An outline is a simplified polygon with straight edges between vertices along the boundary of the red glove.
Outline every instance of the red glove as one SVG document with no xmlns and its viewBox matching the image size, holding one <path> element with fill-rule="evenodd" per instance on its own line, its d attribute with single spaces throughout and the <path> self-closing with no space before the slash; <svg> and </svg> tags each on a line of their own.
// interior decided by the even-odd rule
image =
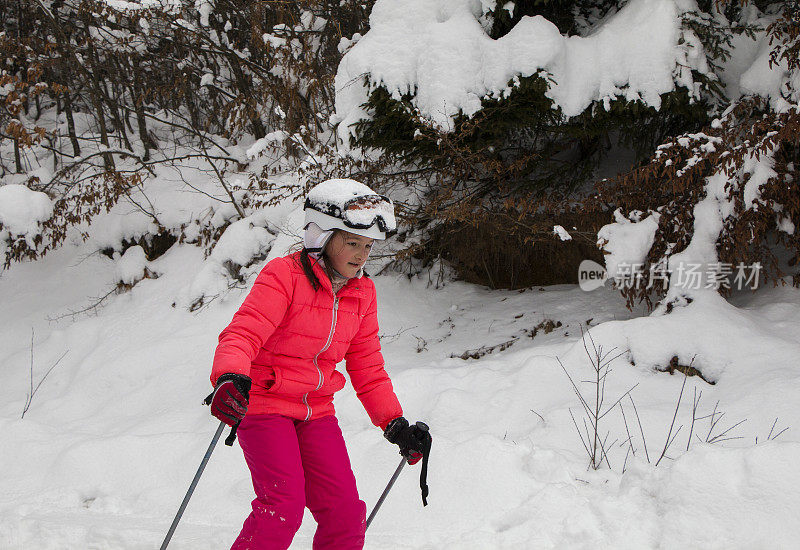
<svg viewBox="0 0 800 550">
<path fill-rule="evenodd" d="M 239 374 L 228 373 L 218 377 L 214 391 L 204 400 L 205 404 L 210 405 L 212 415 L 230 426 L 237 426 L 245 416 L 247 410 L 251 383 L 250 378 Z"/>
</svg>

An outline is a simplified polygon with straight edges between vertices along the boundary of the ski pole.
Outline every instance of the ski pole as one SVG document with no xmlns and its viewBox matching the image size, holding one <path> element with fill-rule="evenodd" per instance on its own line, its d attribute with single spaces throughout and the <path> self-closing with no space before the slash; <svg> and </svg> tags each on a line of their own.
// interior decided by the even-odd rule
<svg viewBox="0 0 800 550">
<path fill-rule="evenodd" d="M 195 475 L 175 517 L 165 538 L 160 548 L 162 550 L 166 549 L 187 505 L 209 459 L 226 425 L 224 422 L 220 422 L 215 434 Z"/>
<path fill-rule="evenodd" d="M 376 504 L 370 514 L 366 522 L 365 532 L 367 530 L 383 502 L 387 496 L 393 485 L 399 476 L 406 462 L 406 458 L 402 457 L 398 466 L 390 480 Z"/>
</svg>

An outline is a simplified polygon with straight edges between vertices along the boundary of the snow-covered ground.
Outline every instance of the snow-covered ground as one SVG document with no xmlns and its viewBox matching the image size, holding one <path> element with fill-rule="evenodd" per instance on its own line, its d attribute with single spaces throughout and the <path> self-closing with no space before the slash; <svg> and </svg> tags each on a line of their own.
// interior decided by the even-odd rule
<svg viewBox="0 0 800 550">
<path fill-rule="evenodd" d="M 420 504 L 418 468 L 406 468 L 367 534 L 367 549 L 629 548 L 794 548 L 800 538 L 800 445 L 798 419 L 800 408 L 800 291 L 786 287 L 736 295 L 730 302 L 699 300 L 666 316 L 649 317 L 644 310 L 627 311 L 617 293 L 606 288 L 587 293 L 569 285 L 510 292 L 451 282 L 438 290 L 424 279 L 388 274 L 375 277 L 380 303 L 381 335 L 387 366 L 408 418 L 429 422 L 434 440 L 429 473 L 429 507 Z M 99 308 L 76 314 L 113 288 L 126 264 L 98 254 L 90 243 L 67 246 L 36 262 L 15 265 L 0 276 L 0 362 L 4 379 L 0 387 L 0 549 L 150 549 L 159 546 L 218 423 L 200 403 L 209 390 L 208 377 L 217 335 L 230 319 L 247 291 L 235 289 L 192 314 L 185 306 L 186 293 L 204 267 L 201 250 L 178 244 L 147 267 L 162 276 L 141 281 L 125 294 L 109 296 Z M 218 549 L 230 545 L 249 509 L 253 489 L 240 450 L 219 443 L 169 548 Z M 606 382 L 606 410 L 631 387 L 641 429 L 629 399 L 622 400 L 636 456 L 626 456 L 628 436 L 619 406 L 601 420 L 610 462 L 597 471 L 587 469 L 588 459 L 569 413 L 582 425 L 582 409 L 558 358 L 591 402 L 594 387 L 582 382 L 592 375 L 580 329 L 617 356 Z M 397 464 L 398 454 L 372 425 L 349 385 L 335 400 L 363 500 L 372 507 Z M 666 456 L 657 467 L 685 376 L 655 372 L 652 366 L 666 366 L 673 354 L 717 381 L 712 386 L 696 377 L 687 378 L 672 435 L 682 426 Z M 710 417 L 691 425 L 694 390 L 703 391 L 696 417 L 725 411 L 709 437 Z M 315 523 L 308 513 L 292 548 L 310 548 Z M 31 362 L 34 386 L 59 358 L 20 419 L 31 387 Z M 712 444 L 702 442 L 747 419 L 723 437 L 742 437 Z M 686 452 L 689 430 L 694 441 Z"/>
</svg>

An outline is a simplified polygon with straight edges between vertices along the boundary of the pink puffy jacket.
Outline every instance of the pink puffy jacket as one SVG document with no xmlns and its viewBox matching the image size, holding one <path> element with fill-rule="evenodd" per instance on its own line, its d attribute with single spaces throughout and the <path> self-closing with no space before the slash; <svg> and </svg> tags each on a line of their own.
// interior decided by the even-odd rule
<svg viewBox="0 0 800 550">
<path fill-rule="evenodd" d="M 211 378 L 212 385 L 224 373 L 238 373 L 252 378 L 248 414 L 274 413 L 301 420 L 308 420 L 334 414 L 333 394 L 345 386 L 345 377 L 334 368 L 343 358 L 352 383 L 373 424 L 384 429 L 391 420 L 403 413 L 385 369 L 378 336 L 377 305 L 374 283 L 368 277 L 352 278 L 334 297 L 331 282 L 320 265 L 312 261 L 314 272 L 322 285 L 316 292 L 302 269 L 299 252 L 269 262 L 259 274 L 250 292 L 228 326 L 221 332 L 215 354 Z"/>
</svg>

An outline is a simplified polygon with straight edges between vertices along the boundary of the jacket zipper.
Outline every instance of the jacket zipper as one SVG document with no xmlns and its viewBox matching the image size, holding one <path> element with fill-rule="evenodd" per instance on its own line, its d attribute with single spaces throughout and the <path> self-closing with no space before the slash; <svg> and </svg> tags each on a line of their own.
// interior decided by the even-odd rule
<svg viewBox="0 0 800 550">
<path fill-rule="evenodd" d="M 331 328 L 326 342 L 322 349 L 314 356 L 313 363 L 317 370 L 319 378 L 318 380 L 318 384 L 314 391 L 316 391 L 320 389 L 323 383 L 323 375 L 321 370 L 318 365 L 317 360 L 320 354 L 327 350 L 331 343 L 335 330 L 337 319 L 337 314 L 339 299 L 338 297 L 334 296 L 334 301 L 332 313 L 332 319 Z M 309 391 L 303 395 L 303 402 L 307 409 L 307 415 L 305 419 L 307 422 L 312 414 L 312 410 L 307 400 Z"/>
</svg>

